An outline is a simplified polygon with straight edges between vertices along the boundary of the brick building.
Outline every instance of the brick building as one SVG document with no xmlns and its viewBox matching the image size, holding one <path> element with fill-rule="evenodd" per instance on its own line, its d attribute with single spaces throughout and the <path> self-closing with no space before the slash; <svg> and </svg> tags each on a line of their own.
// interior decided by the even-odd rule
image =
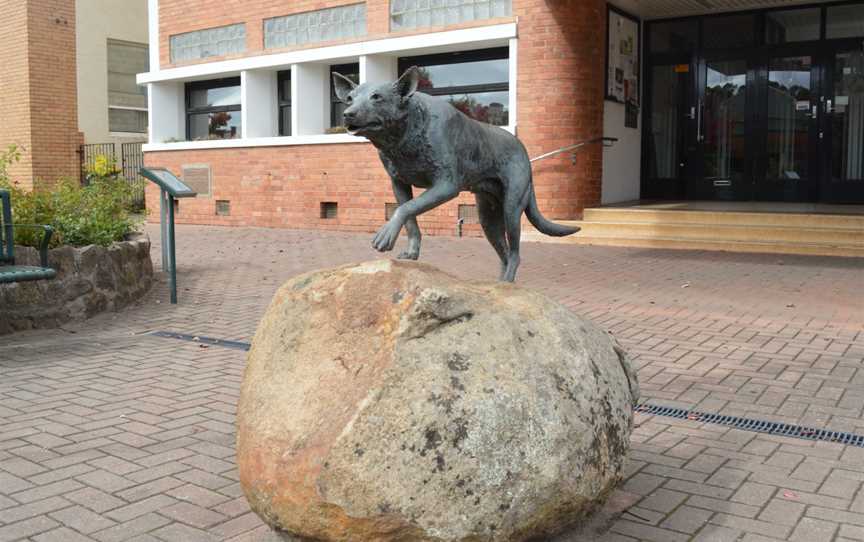
<svg viewBox="0 0 864 542">
<path fill-rule="evenodd" d="M 61 177 L 78 178 L 80 165 L 79 148 L 84 143 L 140 141 L 146 136 L 147 118 L 145 89 L 136 85 L 135 74 L 148 68 L 147 0 L 127 0 L 121 4 L 112 0 L 0 0 L 0 63 L 4 70 L 0 80 L 0 101 L 4 109 L 4 125 L 0 133 L 0 148 L 15 143 L 22 149 L 22 160 L 10 167 L 10 177 L 26 188 L 52 182 Z"/>
<path fill-rule="evenodd" d="M 246 0 L 150 0 L 151 72 L 139 74 L 138 82 L 149 86 L 151 118 L 146 163 L 175 170 L 199 191 L 199 198 L 181 201 L 177 220 L 188 223 L 375 231 L 393 205 L 389 181 L 371 143 L 339 131 L 341 106 L 334 101 L 329 74 L 336 70 L 361 82 L 394 79 L 406 66 L 419 65 L 424 71 L 423 92 L 444 96 L 468 114 L 517 134 L 533 157 L 601 135 L 619 139 L 611 148 L 596 144 L 534 163 L 534 178 L 540 208 L 547 217 L 562 220 L 580 219 L 587 208 L 641 199 L 794 202 L 864 202 L 864 123 L 860 89 L 864 4 L 850 1 L 810 3 L 787 0 L 636 1 L 572 0 Z M 428 233 L 452 234 L 460 217 L 471 223 L 473 198 L 465 195 L 422 217 L 421 226 Z M 147 195 L 151 209 L 158 201 L 154 190 Z"/>
</svg>

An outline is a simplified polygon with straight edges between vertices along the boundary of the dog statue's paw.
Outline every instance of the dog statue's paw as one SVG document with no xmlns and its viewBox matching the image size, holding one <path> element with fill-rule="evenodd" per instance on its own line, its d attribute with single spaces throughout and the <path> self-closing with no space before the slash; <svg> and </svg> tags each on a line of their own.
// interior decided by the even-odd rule
<svg viewBox="0 0 864 542">
<path fill-rule="evenodd" d="M 419 260 L 419 251 L 404 250 L 397 257 L 397 259 L 410 260 Z"/>
<path fill-rule="evenodd" d="M 398 237 L 400 228 L 398 228 L 388 222 L 388 223 L 381 227 L 375 236 L 372 243 L 373 248 L 380 252 L 384 252 L 392 250 Z"/>
</svg>

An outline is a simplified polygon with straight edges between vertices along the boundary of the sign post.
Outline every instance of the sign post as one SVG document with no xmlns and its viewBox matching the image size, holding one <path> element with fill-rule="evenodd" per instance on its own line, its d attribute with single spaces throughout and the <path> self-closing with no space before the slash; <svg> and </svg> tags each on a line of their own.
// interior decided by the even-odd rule
<svg viewBox="0 0 864 542">
<path fill-rule="evenodd" d="M 160 189 L 160 227 L 162 250 L 162 270 L 169 273 L 170 297 L 171 304 L 177 304 L 176 264 L 174 210 L 176 198 L 194 197 L 198 194 L 168 170 L 163 168 L 141 168 L 140 174 L 155 183 Z"/>
</svg>

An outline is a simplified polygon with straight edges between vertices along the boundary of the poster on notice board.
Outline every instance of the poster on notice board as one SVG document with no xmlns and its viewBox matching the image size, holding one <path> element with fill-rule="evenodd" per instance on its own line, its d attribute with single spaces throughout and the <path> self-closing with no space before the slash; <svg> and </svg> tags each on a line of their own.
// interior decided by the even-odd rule
<svg viewBox="0 0 864 542">
<path fill-rule="evenodd" d="M 626 125 L 633 127 L 639 106 L 640 27 L 638 19 L 608 5 L 607 28 L 606 81 L 606 99 L 627 105 Z"/>
</svg>

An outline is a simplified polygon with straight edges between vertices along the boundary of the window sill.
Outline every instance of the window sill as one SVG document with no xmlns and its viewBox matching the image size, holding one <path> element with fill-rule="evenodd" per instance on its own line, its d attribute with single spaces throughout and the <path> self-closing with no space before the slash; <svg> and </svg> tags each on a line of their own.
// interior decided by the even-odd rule
<svg viewBox="0 0 864 542">
<path fill-rule="evenodd" d="M 235 148 L 306 145 L 356 143 L 367 143 L 366 138 L 344 134 L 322 134 L 315 135 L 243 138 L 218 140 L 169 142 L 165 143 L 150 143 L 143 146 L 144 152 L 185 150 Z"/>
<path fill-rule="evenodd" d="M 243 138 L 222 140 L 188 141 L 164 143 L 149 143 L 143 145 L 143 152 L 150 152 L 196 150 L 282 146 L 334 144 L 368 143 L 367 138 L 345 134 L 322 134 L 320 135 L 308 135 L 298 136 Z M 511 126 L 500 127 L 511 133 L 515 133 L 515 127 Z"/>
</svg>

